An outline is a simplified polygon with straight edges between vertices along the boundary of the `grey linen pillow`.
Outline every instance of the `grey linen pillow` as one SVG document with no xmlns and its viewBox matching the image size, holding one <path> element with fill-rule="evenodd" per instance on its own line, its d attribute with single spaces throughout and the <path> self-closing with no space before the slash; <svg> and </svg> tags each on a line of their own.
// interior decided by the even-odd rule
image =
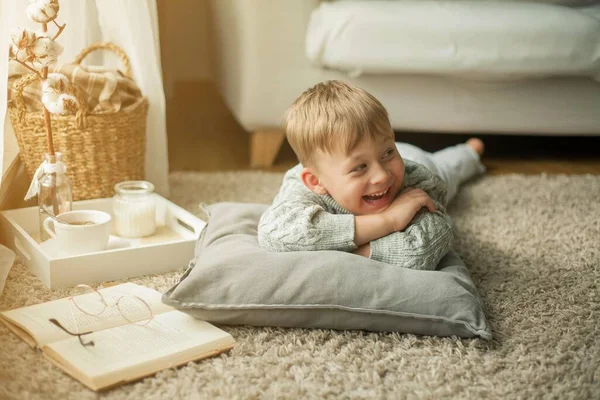
<svg viewBox="0 0 600 400">
<path fill-rule="evenodd" d="M 164 303 L 200 319 L 219 324 L 386 331 L 442 336 L 479 337 L 489 340 L 492 335 L 484 314 L 481 300 L 464 264 L 457 254 L 452 252 L 442 259 L 436 271 L 423 271 L 397 267 L 348 253 L 333 251 L 273 253 L 259 247 L 257 237 L 257 224 L 267 205 L 243 203 L 218 203 L 209 207 L 210 215 L 209 222 L 197 244 L 195 258 L 178 283 L 166 292 L 161 299 Z"/>
</svg>

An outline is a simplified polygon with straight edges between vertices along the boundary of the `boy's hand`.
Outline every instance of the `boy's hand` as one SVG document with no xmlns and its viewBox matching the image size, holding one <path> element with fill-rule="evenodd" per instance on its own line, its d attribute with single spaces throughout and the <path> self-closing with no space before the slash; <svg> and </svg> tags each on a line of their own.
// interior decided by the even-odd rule
<svg viewBox="0 0 600 400">
<path fill-rule="evenodd" d="M 418 211 L 423 207 L 425 207 L 431 212 L 436 211 L 436 207 L 433 201 L 426 192 L 421 189 L 413 188 L 407 188 L 401 192 L 387 209 L 382 213 L 389 228 L 393 231 L 400 231 L 405 229 Z"/>
<path fill-rule="evenodd" d="M 404 230 L 422 207 L 425 207 L 432 212 L 437 210 L 431 198 L 422 189 L 407 188 L 391 203 L 389 207 L 379 214 L 360 215 L 355 217 L 355 234 L 354 241 L 357 246 L 365 244 L 394 232 Z"/>
</svg>

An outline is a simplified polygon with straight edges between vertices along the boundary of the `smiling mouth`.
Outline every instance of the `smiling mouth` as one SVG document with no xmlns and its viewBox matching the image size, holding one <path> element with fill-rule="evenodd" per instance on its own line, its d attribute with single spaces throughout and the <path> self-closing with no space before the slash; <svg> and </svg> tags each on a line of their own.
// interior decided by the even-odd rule
<svg viewBox="0 0 600 400">
<path fill-rule="evenodd" d="M 386 190 L 368 195 L 363 196 L 363 199 L 368 202 L 375 202 L 382 199 L 383 198 L 387 195 L 390 189 L 390 187 L 389 186 Z"/>
</svg>

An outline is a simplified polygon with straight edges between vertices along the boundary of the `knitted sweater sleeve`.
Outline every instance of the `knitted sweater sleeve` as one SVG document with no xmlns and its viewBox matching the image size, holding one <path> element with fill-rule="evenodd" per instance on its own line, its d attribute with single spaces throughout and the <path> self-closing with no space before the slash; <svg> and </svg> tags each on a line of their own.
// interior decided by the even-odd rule
<svg viewBox="0 0 600 400">
<path fill-rule="evenodd" d="M 315 194 L 306 188 L 299 178 L 301 166 L 297 166 L 288 171 L 285 176 L 280 190 L 273 203 L 263 214 L 258 225 L 258 240 L 261 247 L 270 251 L 278 252 L 301 251 L 336 250 L 349 252 L 355 249 L 354 238 L 354 215 L 337 213 L 322 196 Z"/>
<path fill-rule="evenodd" d="M 451 248 L 454 237 L 451 222 L 445 211 L 447 191 L 446 184 L 436 175 L 423 166 L 414 162 L 406 161 L 405 186 L 419 188 L 427 192 L 436 205 L 438 211 L 430 212 L 424 209 L 418 212 L 407 228 L 403 231 L 395 232 L 371 242 L 371 259 L 402 267 L 426 270 L 434 270 L 439 262 Z"/>
</svg>

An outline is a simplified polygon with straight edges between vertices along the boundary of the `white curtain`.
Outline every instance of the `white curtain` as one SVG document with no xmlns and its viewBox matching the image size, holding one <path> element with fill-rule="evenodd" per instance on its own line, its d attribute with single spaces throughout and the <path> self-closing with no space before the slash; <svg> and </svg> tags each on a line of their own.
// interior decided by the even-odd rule
<svg viewBox="0 0 600 400">
<path fill-rule="evenodd" d="M 147 121 L 146 170 L 146 177 L 155 185 L 158 192 L 164 195 L 168 195 L 168 159 L 166 129 L 166 110 L 161 67 L 157 9 L 156 0 L 96 0 L 99 25 L 103 35 L 103 40 L 113 42 L 122 47 L 130 59 L 133 74 L 143 93 L 149 98 L 150 104 L 149 113 Z"/>
<path fill-rule="evenodd" d="M 165 196 L 169 195 L 168 178 L 168 156 L 166 130 L 166 111 L 161 68 L 157 9 L 156 0 L 59 0 L 60 8 L 58 22 L 68 24 L 57 41 L 65 48 L 59 59 L 59 63 L 71 62 L 82 49 L 95 42 L 110 41 L 122 48 L 129 57 L 134 78 L 150 104 L 147 122 L 146 167 L 146 179 L 152 182 L 159 193 Z M 7 55 L 10 30 L 19 26 L 30 27 L 39 30 L 39 25 L 28 20 L 25 11 L 29 2 L 22 0 L 0 0 L 0 55 Z M 7 57 L 0 56 L 0 128 L 5 126 L 7 81 Z M 111 55 L 99 53 L 86 57 L 86 63 L 119 66 L 119 60 Z M 6 134 L 11 134 L 8 130 L 2 129 L 2 144 Z M 48 29 L 54 31 L 51 24 Z"/>
<path fill-rule="evenodd" d="M 6 59 L 8 54 L 9 46 L 9 33 L 15 20 L 15 16 L 16 2 L 12 1 L 0 1 L 0 39 L 0 55 L 5 55 L 3 60 L 0 58 L 0 133 L 3 133 L 0 137 L 0 171 L 4 171 L 4 163 L 9 161 L 4 160 L 4 141 L 5 133 L 10 127 L 7 116 L 7 91 L 8 69 L 8 63 Z M 0 184 L 3 176 L 0 172 Z"/>
</svg>

